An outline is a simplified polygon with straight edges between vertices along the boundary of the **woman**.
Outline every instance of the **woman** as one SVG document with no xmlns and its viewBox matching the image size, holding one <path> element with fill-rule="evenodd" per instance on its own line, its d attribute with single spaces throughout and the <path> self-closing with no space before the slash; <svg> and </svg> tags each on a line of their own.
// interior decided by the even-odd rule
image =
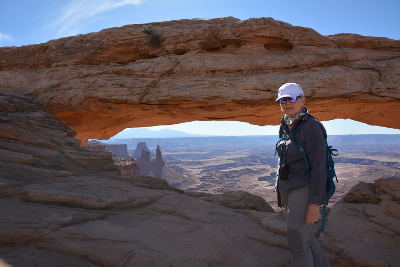
<svg viewBox="0 0 400 267">
<path fill-rule="evenodd" d="M 312 225 L 320 218 L 320 206 L 324 204 L 325 199 L 326 169 L 326 147 L 325 130 L 321 123 L 309 114 L 304 106 L 305 102 L 304 92 L 297 83 L 286 83 L 279 88 L 277 101 L 279 101 L 281 109 L 284 115 L 281 121 L 279 133 L 280 140 L 277 145 L 277 152 L 279 156 L 278 172 L 276 183 L 279 206 L 286 208 L 288 221 L 287 230 L 287 240 L 289 249 L 293 257 L 293 266 L 297 267 L 310 266 L 329 266 L 329 263 L 320 245 L 312 231 Z M 308 159 L 307 164 L 302 153 L 296 145 L 300 141 L 306 152 Z M 294 131 L 298 140 L 294 140 Z"/>
</svg>

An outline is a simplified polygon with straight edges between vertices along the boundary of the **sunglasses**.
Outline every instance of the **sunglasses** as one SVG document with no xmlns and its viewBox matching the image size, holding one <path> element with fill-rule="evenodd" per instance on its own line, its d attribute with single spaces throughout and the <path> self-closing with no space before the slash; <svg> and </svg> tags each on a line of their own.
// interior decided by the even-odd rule
<svg viewBox="0 0 400 267">
<path fill-rule="evenodd" d="M 288 97 L 280 98 L 279 100 L 280 104 L 286 104 L 288 100 L 292 103 L 293 103 L 297 102 L 298 98 L 301 98 L 301 96 L 296 96 L 298 97 Z"/>
</svg>

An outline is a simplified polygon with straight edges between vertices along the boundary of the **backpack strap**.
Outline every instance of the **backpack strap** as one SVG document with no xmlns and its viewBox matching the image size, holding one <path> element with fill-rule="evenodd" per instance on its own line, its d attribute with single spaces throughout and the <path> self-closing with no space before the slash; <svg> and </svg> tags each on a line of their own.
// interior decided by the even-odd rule
<svg viewBox="0 0 400 267">
<path fill-rule="evenodd" d="M 327 171 L 333 173 L 333 175 L 332 180 L 334 176 L 336 178 L 336 182 L 338 183 L 338 179 L 333 166 L 334 162 L 333 161 L 332 156 L 337 156 L 339 155 L 339 151 L 336 149 L 332 148 L 332 146 L 328 146 L 327 144 Z"/>
<path fill-rule="evenodd" d="M 323 238 L 325 230 L 326 216 L 326 205 L 325 203 L 322 207 L 322 216 L 321 223 L 320 236 L 322 236 Z"/>
<path fill-rule="evenodd" d="M 276 144 L 275 152 L 275 156 L 277 153 L 277 149 L 279 144 L 282 140 L 286 140 L 287 138 L 287 136 L 284 136 L 280 138 Z"/>
<path fill-rule="evenodd" d="M 275 149 L 275 155 L 277 154 L 277 150 L 278 146 L 281 141 L 286 140 L 289 138 L 289 135 L 287 135 L 286 130 L 285 132 L 282 128 L 282 123 L 281 123 L 279 131 L 279 136 L 283 136 L 277 141 Z"/>
<path fill-rule="evenodd" d="M 309 166 L 308 156 L 304 148 L 304 146 L 298 138 L 297 136 L 297 132 L 298 132 L 300 127 L 304 120 L 300 120 L 296 125 L 291 135 L 290 135 L 293 141 L 294 139 L 295 144 L 298 149 L 303 155 L 306 165 L 306 170 L 308 170 L 310 169 Z"/>
</svg>

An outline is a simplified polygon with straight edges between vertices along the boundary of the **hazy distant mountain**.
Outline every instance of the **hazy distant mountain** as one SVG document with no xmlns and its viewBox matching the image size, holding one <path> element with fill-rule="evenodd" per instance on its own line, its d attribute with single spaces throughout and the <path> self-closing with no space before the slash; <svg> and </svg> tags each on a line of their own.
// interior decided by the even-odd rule
<svg viewBox="0 0 400 267">
<path fill-rule="evenodd" d="M 163 129 L 165 130 L 154 131 L 138 128 L 140 129 L 130 129 L 115 136 L 109 140 L 103 140 L 102 143 L 117 144 L 127 144 L 129 149 L 135 148 L 138 142 L 146 142 L 148 147 L 155 147 L 158 145 L 165 148 L 179 146 L 214 145 L 229 144 L 250 144 L 271 145 L 275 145 L 278 139 L 278 137 L 274 135 L 256 136 L 210 136 L 190 134 L 178 131 Z M 400 135 L 367 134 L 365 135 L 330 135 L 328 138 L 328 143 L 336 148 L 340 149 L 344 147 L 349 148 L 354 148 L 360 145 L 377 145 L 382 144 L 391 145 L 389 144 L 400 145 Z"/>
<path fill-rule="evenodd" d="M 361 135 L 332 135 L 328 136 L 328 142 L 331 144 L 339 144 L 346 143 L 354 145 L 359 144 L 400 144 L 400 135 L 398 134 L 367 134 L 363 135 L 359 134 Z"/>
<path fill-rule="evenodd" d="M 141 138 L 165 138 L 186 137 L 206 137 L 207 135 L 192 134 L 184 132 L 173 130 L 168 129 L 164 129 L 156 131 L 153 131 L 146 128 L 129 128 L 131 129 L 126 129 L 109 139 L 111 140 L 120 139 Z"/>
<path fill-rule="evenodd" d="M 125 130 L 110 138 L 108 143 L 114 143 L 118 139 L 127 139 L 150 138 L 161 138 L 204 137 L 224 137 L 229 138 L 234 136 L 201 135 L 199 134 L 192 134 L 176 130 L 164 129 L 156 131 L 150 130 L 146 128 L 131 128 Z M 373 143 L 377 144 L 382 143 L 400 143 L 400 135 L 396 134 L 367 134 L 363 135 L 328 135 L 328 142 L 331 143 L 351 142 L 352 143 Z M 248 142 L 264 142 L 266 141 L 274 143 L 277 136 L 273 135 L 266 135 L 262 136 L 258 135 L 259 136 L 240 136 L 241 141 Z"/>
</svg>

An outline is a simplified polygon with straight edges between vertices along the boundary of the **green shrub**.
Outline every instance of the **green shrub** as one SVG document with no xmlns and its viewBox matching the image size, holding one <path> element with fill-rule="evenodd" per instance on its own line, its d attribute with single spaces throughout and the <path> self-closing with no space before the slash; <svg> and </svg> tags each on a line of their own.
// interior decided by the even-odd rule
<svg viewBox="0 0 400 267">
<path fill-rule="evenodd" d="M 161 40 L 161 36 L 153 31 L 150 26 L 145 26 L 142 31 L 147 34 L 150 35 L 149 42 L 153 47 L 160 47 L 162 42 Z"/>
</svg>

